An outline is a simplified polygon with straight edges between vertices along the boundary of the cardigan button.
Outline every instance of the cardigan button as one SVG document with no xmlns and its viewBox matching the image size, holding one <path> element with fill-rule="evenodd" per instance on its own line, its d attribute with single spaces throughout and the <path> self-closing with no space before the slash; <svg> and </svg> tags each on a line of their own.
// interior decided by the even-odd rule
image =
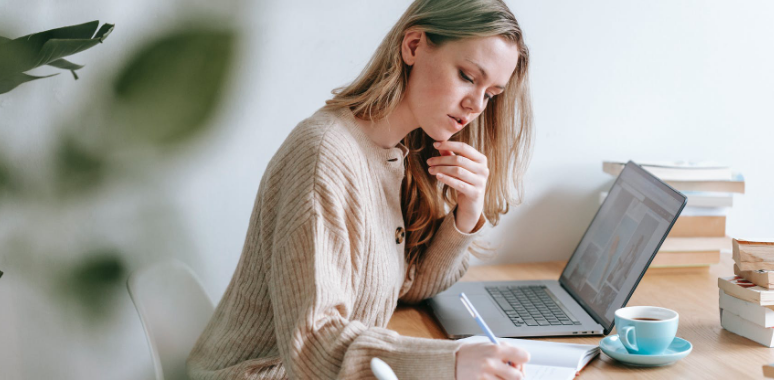
<svg viewBox="0 0 774 380">
<path fill-rule="evenodd" d="M 401 226 L 400 226 L 396 229 L 395 236 L 396 240 L 396 244 L 401 244 L 403 241 L 405 237 L 405 232 L 403 227 Z"/>
</svg>

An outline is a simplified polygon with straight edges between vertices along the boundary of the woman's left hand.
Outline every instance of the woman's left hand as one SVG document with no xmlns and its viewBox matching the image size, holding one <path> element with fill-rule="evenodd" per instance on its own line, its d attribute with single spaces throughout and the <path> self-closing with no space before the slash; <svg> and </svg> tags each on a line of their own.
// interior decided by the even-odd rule
<svg viewBox="0 0 774 380">
<path fill-rule="evenodd" d="M 427 161 L 429 173 L 436 176 L 439 181 L 448 185 L 457 191 L 458 196 L 457 201 L 456 219 L 457 227 L 460 231 L 468 233 L 473 231 L 480 219 L 483 209 L 487 182 L 489 174 L 487 157 L 466 143 L 450 141 L 434 142 L 434 147 L 441 152 L 441 156 L 431 158 Z"/>
</svg>

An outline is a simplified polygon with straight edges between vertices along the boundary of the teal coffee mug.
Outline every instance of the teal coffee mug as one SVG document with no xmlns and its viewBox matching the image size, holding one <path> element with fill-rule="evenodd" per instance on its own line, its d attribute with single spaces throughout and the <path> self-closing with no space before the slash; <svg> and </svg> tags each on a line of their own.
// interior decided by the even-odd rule
<svg viewBox="0 0 774 380">
<path fill-rule="evenodd" d="M 657 355 L 663 353 L 675 338 L 678 326 L 679 316 L 677 312 L 664 308 L 648 306 L 636 306 L 618 309 L 615 313 L 615 321 L 620 341 L 630 354 Z"/>
</svg>

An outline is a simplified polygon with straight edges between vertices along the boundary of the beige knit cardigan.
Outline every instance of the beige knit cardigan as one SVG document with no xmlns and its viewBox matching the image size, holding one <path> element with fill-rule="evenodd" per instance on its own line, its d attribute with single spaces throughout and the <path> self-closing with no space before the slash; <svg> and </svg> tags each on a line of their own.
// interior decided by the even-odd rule
<svg viewBox="0 0 774 380">
<path fill-rule="evenodd" d="M 468 247 L 481 228 L 470 235 L 457 230 L 453 212 L 447 214 L 424 254 L 424 260 L 419 268 L 406 268 L 405 243 L 400 233 L 404 226 L 400 200 L 400 187 L 405 174 L 404 160 L 409 151 L 401 144 L 388 150 L 377 146 L 358 125 L 349 109 L 329 110 L 324 108 L 299 124 L 290 134 L 270 162 L 261 180 L 242 254 L 232 279 L 213 316 L 188 358 L 187 369 L 192 380 L 237 379 L 293 379 L 372 378 L 370 359 L 377 356 L 390 365 L 400 379 L 454 379 L 457 341 L 404 337 L 386 328 L 398 302 L 417 303 L 447 289 L 467 271 L 469 258 Z"/>
</svg>

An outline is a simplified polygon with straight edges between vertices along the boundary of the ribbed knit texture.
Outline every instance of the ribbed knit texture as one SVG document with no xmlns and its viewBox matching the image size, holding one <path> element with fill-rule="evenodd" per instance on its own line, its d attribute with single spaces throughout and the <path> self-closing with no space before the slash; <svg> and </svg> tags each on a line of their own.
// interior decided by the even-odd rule
<svg viewBox="0 0 774 380">
<path fill-rule="evenodd" d="M 231 281 L 212 318 L 188 358 L 188 372 L 192 380 L 237 379 L 292 379 L 371 378 L 370 359 L 378 356 L 392 367 L 400 379 L 453 379 L 458 342 L 405 337 L 385 328 L 399 302 L 416 303 L 447 289 L 467 271 L 469 257 L 467 248 L 481 229 L 469 235 L 457 229 L 453 213 L 447 214 L 424 255 L 425 259 L 419 268 L 408 268 L 405 259 L 405 241 L 396 244 L 396 228 L 404 226 L 400 203 L 400 187 L 405 174 L 404 160 L 408 152 L 403 144 L 389 150 L 376 146 L 358 125 L 349 109 L 333 111 L 323 109 L 299 124 L 291 133 L 270 162 L 263 176 L 254 206 L 242 255 Z"/>
</svg>

